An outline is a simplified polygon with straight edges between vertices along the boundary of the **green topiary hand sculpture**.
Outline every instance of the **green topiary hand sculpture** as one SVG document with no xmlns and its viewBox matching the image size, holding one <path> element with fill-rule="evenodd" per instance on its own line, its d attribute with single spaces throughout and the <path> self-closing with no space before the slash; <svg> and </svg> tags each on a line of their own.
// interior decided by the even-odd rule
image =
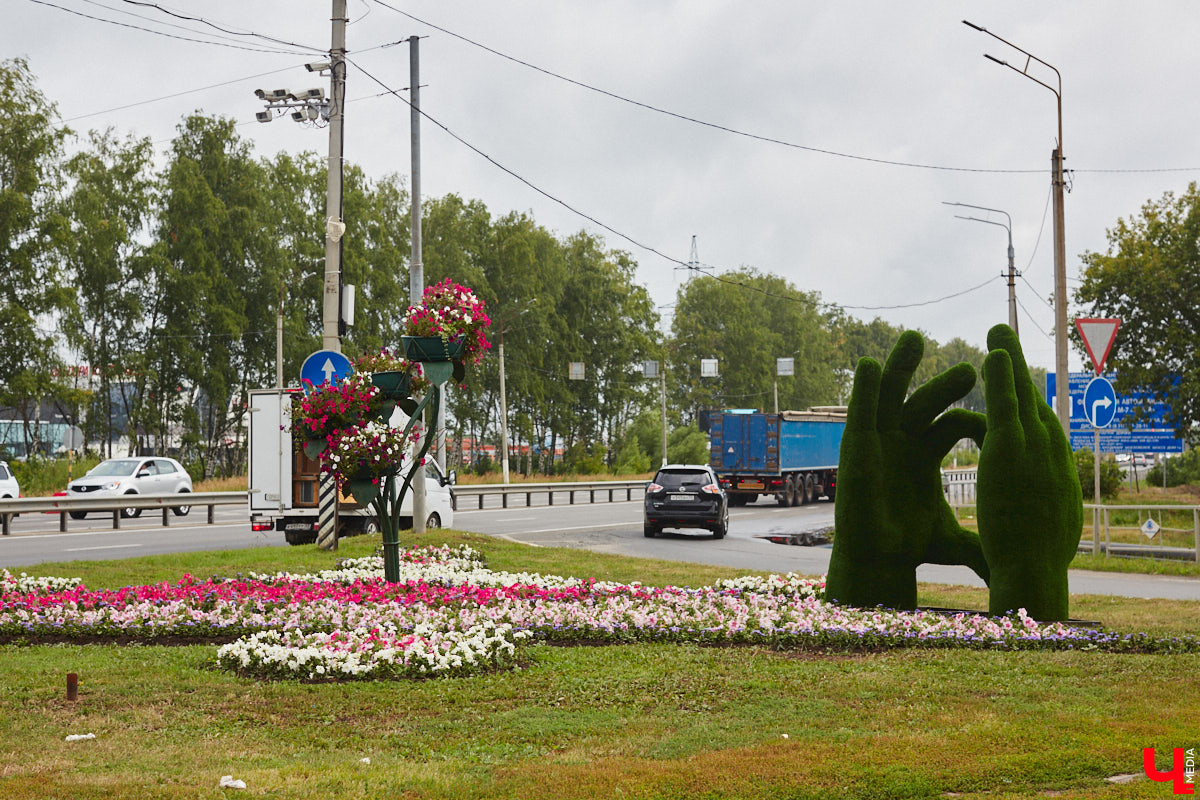
<svg viewBox="0 0 1200 800">
<path fill-rule="evenodd" d="M 977 488 L 979 530 L 984 554 L 991 571 L 989 611 L 996 616 L 1024 607 L 1030 616 L 1041 621 L 1062 621 L 1069 617 L 1067 568 L 1075 554 L 1082 532 L 1081 489 L 1071 449 L 1058 419 L 1033 386 L 1017 336 L 1007 325 L 997 325 L 988 332 L 989 353 L 983 368 L 987 416 L 987 435 L 981 450 Z"/>
<path fill-rule="evenodd" d="M 923 355 L 923 340 L 919 332 L 905 331 L 894 346 L 881 373 L 879 362 L 868 357 L 858 361 L 841 448 L 835 506 L 834 544 L 826 584 L 826 597 L 844 604 L 862 607 L 881 606 L 908 610 L 916 607 L 916 568 L 920 563 L 966 564 L 987 581 L 990 574 L 977 536 L 961 527 L 945 499 L 940 470 L 942 458 L 962 437 L 983 441 L 987 423 L 983 415 L 961 409 L 945 410 L 972 389 L 976 376 L 970 364 L 960 363 L 934 377 L 904 400 L 913 374 Z"/>
</svg>

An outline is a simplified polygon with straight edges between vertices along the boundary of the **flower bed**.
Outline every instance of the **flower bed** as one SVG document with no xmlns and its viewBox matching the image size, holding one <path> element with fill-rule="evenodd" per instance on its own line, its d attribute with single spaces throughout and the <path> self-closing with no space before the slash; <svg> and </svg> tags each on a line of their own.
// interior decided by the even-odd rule
<svg viewBox="0 0 1200 800">
<path fill-rule="evenodd" d="M 281 573 L 200 580 L 186 574 L 179 582 L 95 592 L 73 581 L 0 575 L 0 637 L 6 640 L 55 639 L 227 642 L 217 650 L 217 663 L 224 668 L 259 677 L 311 680 L 364 679 L 466 675 L 514 665 L 522 642 L 613 644 L 640 640 L 848 652 L 900 647 L 998 649 L 1081 649 L 1120 652 L 1198 652 L 1200 641 L 1191 637 L 1163 639 L 1034 622 L 1021 610 L 1007 617 L 845 608 L 823 601 L 823 583 L 791 574 L 729 580 L 705 588 L 654 587 L 488 570 L 473 549 L 443 547 L 402 550 L 400 582 L 383 581 L 381 557 L 344 560 L 335 570 L 305 575 Z"/>
</svg>

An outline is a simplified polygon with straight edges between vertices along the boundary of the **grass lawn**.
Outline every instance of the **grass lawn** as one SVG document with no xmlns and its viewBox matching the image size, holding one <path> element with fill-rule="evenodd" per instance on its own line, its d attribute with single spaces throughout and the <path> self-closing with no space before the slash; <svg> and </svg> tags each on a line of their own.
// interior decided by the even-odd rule
<svg viewBox="0 0 1200 800">
<path fill-rule="evenodd" d="M 229 796 L 218 780 L 228 774 L 248 784 L 237 796 L 292 798 L 912 798 L 968 797 L 1165 798 L 1171 786 L 1140 779 L 1127 784 L 1109 783 L 1109 776 L 1142 772 L 1142 748 L 1156 747 L 1159 769 L 1168 769 L 1171 747 L 1199 748 L 1200 655 L 1129 655 L 1082 652 L 891 651 L 864 654 L 775 652 L 757 648 L 654 644 L 589 647 L 527 646 L 519 670 L 476 677 L 376 683 L 260 682 L 215 669 L 215 645 L 165 646 L 0 645 L 0 798 L 188 798 Z M 719 568 L 618 557 L 565 549 L 529 548 L 482 536 L 439 531 L 424 542 L 468 543 L 485 554 L 491 569 L 585 576 L 614 581 L 697 586 L 739 573 Z M 80 577 L 93 588 L 251 571 L 310 570 L 331 566 L 335 557 L 310 547 L 206 553 L 36 567 L 37 573 Z M 1072 616 L 1100 621 L 1117 630 L 1167 636 L 1200 633 L 1200 603 L 1079 596 L 1072 598 Z M 986 609 L 983 590 L 921 585 L 921 604 Z M 369 554 L 379 537 L 344 540 L 337 557 Z M 79 700 L 64 698 L 67 672 L 79 674 Z M 95 740 L 65 743 L 64 736 L 92 732 Z"/>
</svg>

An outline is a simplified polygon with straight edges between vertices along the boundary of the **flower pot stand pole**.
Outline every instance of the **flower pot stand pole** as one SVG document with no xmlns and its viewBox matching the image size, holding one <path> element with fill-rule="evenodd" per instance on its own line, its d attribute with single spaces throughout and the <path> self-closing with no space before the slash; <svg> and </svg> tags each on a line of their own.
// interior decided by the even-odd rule
<svg viewBox="0 0 1200 800">
<path fill-rule="evenodd" d="M 372 501 L 383 540 L 384 576 L 386 581 L 394 583 L 399 581 L 399 545 L 400 511 L 417 471 L 424 468 L 423 462 L 437 433 L 435 426 L 430 426 L 397 493 L 395 490 L 396 474 L 389 474 L 381 491 Z M 415 424 L 420 420 L 426 407 L 431 407 L 435 420 L 441 406 L 443 385 L 452 375 L 453 365 L 449 362 L 431 362 L 425 366 L 426 375 L 433 384 L 410 415 L 410 419 L 404 430 L 404 437 L 407 438 Z"/>
</svg>

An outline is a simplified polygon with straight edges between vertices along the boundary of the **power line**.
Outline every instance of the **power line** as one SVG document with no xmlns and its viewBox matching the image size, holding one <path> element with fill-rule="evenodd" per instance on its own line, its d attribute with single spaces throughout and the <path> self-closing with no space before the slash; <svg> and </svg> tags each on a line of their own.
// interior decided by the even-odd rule
<svg viewBox="0 0 1200 800">
<path fill-rule="evenodd" d="M 121 106 L 75 116 L 62 121 L 66 123 L 149 104 L 159 102 L 238 83 L 244 81 L 268 76 L 295 69 L 294 65 L 285 68 L 243 77 L 192 89 L 185 90 L 158 97 L 126 104 Z"/>
<path fill-rule="evenodd" d="M 940 298 L 908 304 L 873 306 L 857 306 L 815 301 L 803 296 L 777 294 L 745 282 L 714 273 L 700 268 L 721 269 L 707 264 L 700 265 L 692 264 L 666 254 L 583 212 L 528 180 L 464 139 L 422 109 L 417 108 L 419 114 L 457 141 L 504 172 L 553 202 L 641 249 L 654 254 L 676 265 L 705 275 L 718 281 L 758 293 L 768 297 L 794 302 L 802 302 L 810 305 L 853 310 L 880 310 L 909 308 L 929 305 L 958 297 L 980 289 L 1001 276 L 997 275 L 978 285 Z M 391 95 L 412 108 L 411 103 L 395 90 L 348 57 L 347 62 L 354 64 L 362 73 L 381 86 L 385 91 L 380 95 Z"/>
<path fill-rule="evenodd" d="M 840 305 L 842 309 L 857 310 L 892 310 L 919 307 L 935 304 L 962 296 L 978 290 L 999 279 L 1003 279 L 1004 275 L 996 275 L 975 286 L 958 292 L 934 299 L 919 302 L 904 304 L 870 306 Z"/>
<path fill-rule="evenodd" d="M 186 37 L 140 26 L 99 17 L 43 0 L 29 0 L 30 2 L 52 8 L 87 19 L 125 28 L 136 30 L 178 40 L 211 45 L 253 52 L 280 54 L 289 53 L 287 51 L 246 46 L 211 40 Z"/>
<path fill-rule="evenodd" d="M 222 26 L 201 17 L 194 17 L 172 11 L 152 2 L 145 2 L 141 0 L 123 0 L 126 4 L 142 7 L 148 7 L 167 15 L 184 21 L 195 22 L 208 26 L 220 32 L 233 36 L 240 36 L 256 38 L 277 44 L 295 48 L 314 53 L 321 53 L 328 52 L 323 48 L 313 47 L 275 38 L 267 35 L 249 31 L 237 31 Z"/>
<path fill-rule="evenodd" d="M 1046 169 L 1000 169 L 964 167 L 900 161 L 860 155 L 800 144 L 764 135 L 749 132 L 683 114 L 630 98 L 567 76 L 508 54 L 418 17 L 380 0 L 374 0 L 378 5 L 498 57 L 556 79 L 621 102 L 687 122 L 742 137 L 803 151 L 840 158 L 882 165 L 941 171 L 992 174 L 1042 174 Z M 1097 173 L 1140 173 L 1193 172 L 1200 171 L 1200 167 L 1129 169 L 1088 169 L 1071 171 Z"/>
<path fill-rule="evenodd" d="M 77 1 L 100 8 L 113 13 L 125 15 L 137 19 L 144 20 L 152 24 L 180 30 L 199 35 L 199 32 L 192 28 L 186 26 L 162 22 L 152 18 L 146 15 L 127 10 L 114 8 L 96 0 L 77 0 Z M 218 36 L 217 38 L 234 39 L 230 36 Z"/>
</svg>

